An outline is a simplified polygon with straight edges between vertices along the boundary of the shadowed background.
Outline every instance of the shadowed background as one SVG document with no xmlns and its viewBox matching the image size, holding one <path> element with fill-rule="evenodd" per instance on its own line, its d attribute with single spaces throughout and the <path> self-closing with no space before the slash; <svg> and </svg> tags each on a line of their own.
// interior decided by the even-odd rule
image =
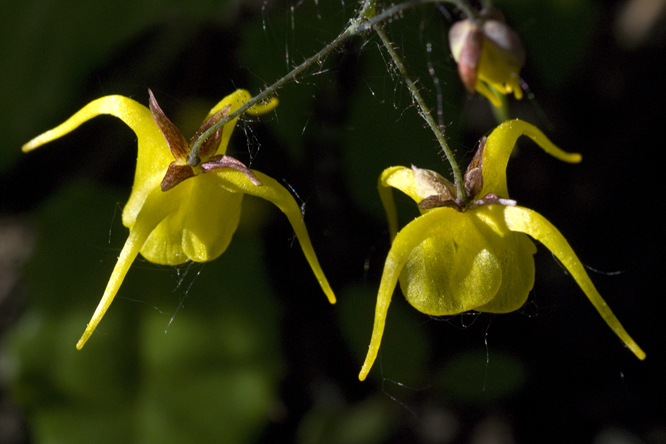
<svg viewBox="0 0 666 444">
<path fill-rule="evenodd" d="M 289 443 L 563 443 L 666 443 L 663 311 L 663 238 L 660 220 L 661 115 L 665 97 L 663 2 L 644 0 L 625 2 L 534 0 L 497 2 L 522 38 L 528 55 L 522 75 L 535 97 L 510 102 L 511 115 L 535 123 L 562 149 L 583 153 L 583 163 L 571 166 L 553 159 L 522 138 L 507 170 L 511 197 L 546 216 L 563 233 L 586 266 L 601 294 L 648 357 L 643 363 L 635 359 L 608 328 L 574 282 L 545 248 L 538 245 L 535 286 L 524 309 L 506 315 L 468 314 L 437 320 L 412 310 L 398 291 L 391 306 L 380 356 L 365 383 L 356 380 L 369 341 L 379 280 L 389 244 L 385 218 L 376 191 L 376 178 L 387 166 L 412 164 L 448 173 L 434 138 L 416 112 L 404 84 L 390 75 L 374 34 L 354 39 L 301 79 L 280 90 L 277 112 L 238 124 L 229 153 L 294 190 L 323 268 L 339 298 L 331 307 L 315 281 L 285 217 L 267 203 L 246 196 L 240 227 L 226 253 L 214 262 L 163 268 L 138 257 L 107 314 L 82 352 L 73 348 L 94 310 L 128 233 L 119 216 L 130 192 L 136 157 L 136 137 L 118 118 L 99 116 L 69 135 L 25 155 L 20 145 L 58 124 L 94 98 L 120 93 L 147 105 L 147 89 L 151 87 L 165 112 L 189 137 L 212 106 L 237 87 L 259 92 L 341 32 L 356 5 L 339 2 L 178 1 L 54 2 L 36 0 L 6 4 L 0 23 L 0 328 L 0 443 L 160 442 Z M 429 105 L 437 111 L 439 86 L 447 139 L 465 166 L 477 140 L 496 126 L 486 100 L 463 91 L 445 37 L 456 10 L 425 4 L 386 26 Z M 403 224 L 418 213 L 408 199 L 397 196 Z"/>
</svg>

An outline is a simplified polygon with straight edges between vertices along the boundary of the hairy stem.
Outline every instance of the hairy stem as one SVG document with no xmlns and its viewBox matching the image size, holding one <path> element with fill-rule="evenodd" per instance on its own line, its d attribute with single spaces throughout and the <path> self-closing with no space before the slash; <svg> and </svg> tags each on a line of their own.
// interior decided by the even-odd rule
<svg viewBox="0 0 666 444">
<path fill-rule="evenodd" d="M 465 190 L 461 172 L 452 152 L 445 139 L 442 131 L 437 125 L 419 91 L 414 82 L 410 79 L 405 66 L 400 57 L 395 50 L 381 24 L 376 24 L 374 28 L 406 83 L 410 92 L 420 111 L 420 115 L 424 118 L 432 130 L 436 137 L 451 166 L 453 175 L 457 190 L 457 198 L 465 205 L 470 202 Z"/>
<path fill-rule="evenodd" d="M 358 28 L 358 33 L 371 29 L 375 25 L 389 18 L 396 16 L 399 12 L 424 4 L 441 2 L 441 0 L 408 0 L 403 2 L 402 2 L 385 9 L 380 13 L 361 24 Z"/>
<path fill-rule="evenodd" d="M 197 166 L 199 161 L 199 152 L 204 141 L 210 137 L 220 128 L 230 121 L 243 113 L 256 104 L 265 101 L 281 87 L 290 81 L 294 80 L 308 68 L 324 59 L 329 54 L 350 38 L 361 33 L 369 30 L 374 26 L 391 17 L 403 10 L 427 3 L 434 3 L 439 0 L 409 0 L 393 6 L 376 15 L 374 13 L 376 0 L 362 0 L 360 9 L 355 18 L 351 20 L 349 26 L 335 39 L 314 55 L 303 62 L 287 74 L 252 98 L 236 110 L 201 134 L 194 144 L 187 159 L 187 163 L 192 166 Z M 447 0 L 455 4 L 464 11 L 466 15 L 476 16 L 475 11 L 470 6 L 466 0 Z M 442 137 L 440 141 L 451 162 L 450 151 Z M 456 165 L 453 172 L 457 183 L 458 179 L 455 173 L 459 176 L 459 170 Z M 424 104 L 421 110 L 427 110 Z M 429 114 L 424 111 L 424 116 Z"/>
</svg>

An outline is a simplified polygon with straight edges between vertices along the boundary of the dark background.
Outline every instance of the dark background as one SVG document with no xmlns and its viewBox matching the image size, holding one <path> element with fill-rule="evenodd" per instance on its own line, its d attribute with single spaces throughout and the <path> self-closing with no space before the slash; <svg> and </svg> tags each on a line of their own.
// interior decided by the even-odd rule
<svg viewBox="0 0 666 444">
<path fill-rule="evenodd" d="M 498 315 L 470 313 L 438 320 L 416 312 L 397 292 L 390 310 L 381 353 L 366 382 L 356 380 L 371 332 L 377 288 L 389 242 L 385 219 L 376 191 L 376 179 L 385 167 L 412 164 L 449 173 L 433 136 L 418 115 L 404 85 L 389 70 L 374 34 L 355 38 L 304 77 L 280 90 L 277 112 L 238 125 L 229 153 L 294 189 L 320 261 L 339 299 L 336 307 L 327 304 L 284 217 L 267 203 L 245 198 L 241 225 L 226 253 L 212 263 L 163 268 L 138 258 L 107 315 L 82 352 L 73 348 L 96 305 L 127 234 L 119 215 L 130 191 L 136 156 L 136 136 L 117 119 L 99 116 L 67 136 L 26 155 L 19 150 L 23 142 L 60 123 L 92 99 L 120 93 L 147 105 L 147 87 L 153 90 L 166 114 L 189 136 L 212 105 L 238 87 L 257 93 L 334 38 L 344 27 L 355 5 L 341 2 L 77 1 L 10 1 L 0 19 L 0 333 L 0 442 L 22 442 L 429 443 L 666 443 L 666 410 L 664 406 L 663 255 L 661 180 L 666 35 L 661 1 L 501 1 L 508 22 L 520 33 L 528 55 L 522 75 L 533 94 L 519 102 L 510 99 L 510 114 L 536 124 L 562 149 L 583 153 L 581 165 L 559 163 L 525 139 L 507 168 L 511 197 L 546 216 L 561 231 L 590 271 L 594 283 L 628 331 L 648 355 L 639 362 L 612 333 L 571 278 L 543 246 L 537 246 L 535 287 L 526 305 L 514 314 Z M 462 90 L 446 41 L 450 20 L 460 17 L 452 6 L 423 5 L 392 21 L 386 28 L 431 107 L 437 111 L 439 86 L 447 139 L 465 166 L 477 140 L 496 126 L 487 101 Z M 418 213 L 408 199 L 397 196 L 403 223 Z"/>
</svg>

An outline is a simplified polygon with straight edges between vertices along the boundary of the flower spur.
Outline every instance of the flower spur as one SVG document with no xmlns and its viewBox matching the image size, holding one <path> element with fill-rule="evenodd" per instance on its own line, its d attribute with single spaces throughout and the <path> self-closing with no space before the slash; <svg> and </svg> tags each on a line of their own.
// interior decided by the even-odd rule
<svg viewBox="0 0 666 444">
<path fill-rule="evenodd" d="M 197 164 L 193 166 L 186 162 L 192 146 L 202 133 L 247 102 L 251 98 L 246 90 L 237 90 L 218 103 L 211 111 L 200 128 L 188 143 L 180 132 L 163 113 L 150 90 L 150 109 L 129 98 L 117 95 L 103 97 L 88 104 L 61 125 L 38 136 L 23 146 L 23 151 L 27 152 L 68 133 L 89 119 L 102 114 L 109 114 L 119 118 L 134 131 L 138 139 L 138 157 L 134 182 L 131 194 L 122 214 L 123 225 L 131 229 L 100 302 L 76 347 L 81 349 L 94 331 L 115 297 L 129 268 L 139 252 L 150 262 L 167 265 L 177 265 L 188 261 L 205 262 L 217 258 L 226 250 L 239 223 L 243 194 L 249 194 L 266 199 L 275 205 L 286 215 L 294 230 L 303 251 L 321 287 L 331 303 L 335 303 L 335 297 L 320 267 L 301 217 L 301 211 L 291 194 L 275 180 L 257 171 L 251 170 L 237 160 L 225 154 L 237 117 L 227 123 L 204 142 L 198 154 Z M 270 111 L 278 105 L 275 98 L 266 104 L 252 106 L 246 113 L 253 115 L 259 115 Z"/>
<path fill-rule="evenodd" d="M 377 356 L 393 291 L 398 281 L 407 301 L 422 313 L 435 316 L 458 314 L 470 310 L 493 313 L 507 313 L 519 309 L 525 302 L 533 286 L 535 273 L 533 256 L 537 249 L 527 235 L 544 244 L 566 268 L 608 325 L 632 352 L 640 359 L 645 359 L 645 354 L 625 330 L 596 289 L 579 260 L 562 234 L 541 215 L 507 198 L 506 168 L 510 154 L 519 136 L 527 135 L 547 152 L 561 160 L 572 163 L 580 162 L 581 155 L 563 151 L 551 143 L 536 127 L 518 120 L 503 123 L 493 131 L 486 141 L 482 141 L 464 177 L 465 189 L 472 200 L 468 205 L 457 198 L 455 186 L 435 172 L 417 168 L 393 167 L 383 171 L 378 182 L 379 194 L 387 214 L 392 244 L 386 260 L 378 294 L 373 331 L 369 349 L 358 379 L 364 380 Z M 418 204 L 422 214 L 398 232 L 397 212 L 390 187 L 396 188 L 408 195 Z"/>
</svg>

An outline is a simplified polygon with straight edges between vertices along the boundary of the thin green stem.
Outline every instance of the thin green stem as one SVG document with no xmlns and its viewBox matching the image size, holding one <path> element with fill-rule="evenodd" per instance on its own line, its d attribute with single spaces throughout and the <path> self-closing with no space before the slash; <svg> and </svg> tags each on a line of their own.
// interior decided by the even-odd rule
<svg viewBox="0 0 666 444">
<path fill-rule="evenodd" d="M 419 108 L 420 114 L 426 121 L 435 135 L 452 168 L 452 172 L 457 189 L 457 198 L 466 205 L 469 201 L 465 190 L 461 172 L 452 152 L 445 139 L 442 131 L 437 125 L 419 91 L 414 82 L 410 79 L 405 66 L 400 57 L 395 50 L 381 24 L 378 24 L 373 27 L 379 36 L 392 59 L 408 87 L 414 100 Z"/>
<path fill-rule="evenodd" d="M 478 12 L 470 5 L 468 1 L 464 0 L 451 0 L 451 3 L 453 3 L 464 12 L 468 19 L 475 21 L 479 18 Z"/>
</svg>

